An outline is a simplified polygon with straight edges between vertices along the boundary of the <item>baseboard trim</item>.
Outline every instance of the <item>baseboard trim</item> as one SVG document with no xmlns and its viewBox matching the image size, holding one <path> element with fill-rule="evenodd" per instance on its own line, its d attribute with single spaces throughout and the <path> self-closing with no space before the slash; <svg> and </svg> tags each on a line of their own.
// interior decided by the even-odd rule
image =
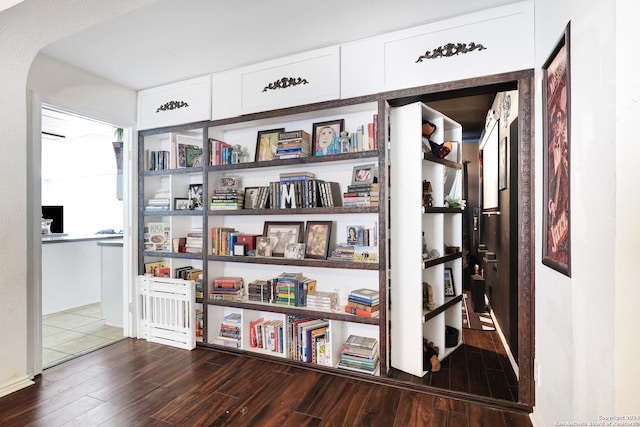
<svg viewBox="0 0 640 427">
<path fill-rule="evenodd" d="M 10 383 L 4 385 L 0 387 L 0 397 L 2 397 L 29 386 L 35 383 L 28 377 L 26 376 L 22 378 Z"/>
<path fill-rule="evenodd" d="M 497 331 L 503 345 L 507 354 L 507 356 L 511 364 L 513 370 L 519 382 L 519 368 L 513 356 L 512 352 L 502 331 L 493 310 L 491 305 L 488 300 L 487 296 L 485 294 L 485 302 L 490 309 L 489 312 L 492 318 Z"/>
</svg>

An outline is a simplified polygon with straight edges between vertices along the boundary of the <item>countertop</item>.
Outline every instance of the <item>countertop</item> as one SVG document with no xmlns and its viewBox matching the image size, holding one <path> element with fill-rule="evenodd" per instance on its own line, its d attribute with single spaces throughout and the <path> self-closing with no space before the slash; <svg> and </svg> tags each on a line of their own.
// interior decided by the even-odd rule
<svg viewBox="0 0 640 427">
<path fill-rule="evenodd" d="M 86 236 L 53 234 L 51 235 L 42 235 L 42 244 L 61 243 L 77 242 L 88 241 L 101 241 L 105 240 L 112 241 L 116 244 L 116 238 L 118 242 L 122 242 L 123 234 L 99 234 Z"/>
</svg>

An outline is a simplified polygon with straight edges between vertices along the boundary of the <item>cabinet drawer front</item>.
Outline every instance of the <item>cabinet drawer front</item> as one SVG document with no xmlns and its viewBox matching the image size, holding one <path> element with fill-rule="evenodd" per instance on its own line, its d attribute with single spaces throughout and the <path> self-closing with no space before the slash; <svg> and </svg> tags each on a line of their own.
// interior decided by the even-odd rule
<svg viewBox="0 0 640 427">
<path fill-rule="evenodd" d="M 261 64 L 261 65 L 240 71 L 242 113 L 250 113 L 306 104 L 339 98 L 339 47 L 332 47 Z"/>
<path fill-rule="evenodd" d="M 385 89 L 391 90 L 520 70 L 533 67 L 533 14 L 530 7 L 525 5 L 501 8 L 490 13 L 480 13 L 425 27 L 421 30 L 408 31 L 403 37 L 385 41 L 384 47 Z"/>
<path fill-rule="evenodd" d="M 169 126 L 200 121 L 209 120 L 211 112 L 211 77 L 209 75 L 201 77 L 150 89 L 139 91 L 138 96 L 138 126 L 140 130 L 145 129 Z"/>
</svg>

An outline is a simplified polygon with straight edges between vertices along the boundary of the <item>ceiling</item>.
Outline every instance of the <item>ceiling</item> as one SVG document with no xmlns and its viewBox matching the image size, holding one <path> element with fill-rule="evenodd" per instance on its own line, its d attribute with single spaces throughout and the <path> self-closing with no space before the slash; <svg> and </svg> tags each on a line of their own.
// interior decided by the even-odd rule
<svg viewBox="0 0 640 427">
<path fill-rule="evenodd" d="M 151 5 L 92 27 L 55 42 L 44 48 L 43 53 L 134 90 L 144 89 L 315 49 L 339 44 L 515 2 L 519 0 L 461 0 L 454 2 L 444 2 L 440 0 L 399 0 L 394 2 L 375 0 L 326 0 L 322 2 L 299 0 L 241 0 L 224 2 L 207 0 L 159 0 Z M 483 123 L 487 109 L 484 103 L 481 114 Z M 464 118 L 450 117 L 464 124 Z M 473 109 L 469 98 L 467 110 Z"/>
</svg>

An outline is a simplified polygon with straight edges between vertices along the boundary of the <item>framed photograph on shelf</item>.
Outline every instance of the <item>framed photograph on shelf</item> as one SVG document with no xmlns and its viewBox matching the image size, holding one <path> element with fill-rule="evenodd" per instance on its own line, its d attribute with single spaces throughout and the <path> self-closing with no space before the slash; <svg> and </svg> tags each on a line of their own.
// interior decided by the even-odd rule
<svg viewBox="0 0 640 427">
<path fill-rule="evenodd" d="M 375 176 L 376 164 L 368 164 L 366 165 L 354 166 L 353 171 L 351 185 L 361 184 L 372 184 L 375 180 Z"/>
<path fill-rule="evenodd" d="M 273 160 L 277 147 L 278 137 L 279 133 L 284 131 L 284 128 L 277 128 L 279 129 L 264 130 L 258 131 L 255 156 L 255 162 Z"/>
<path fill-rule="evenodd" d="M 267 236 L 256 236 L 256 256 L 268 257 L 271 256 L 271 251 L 270 238 Z"/>
<path fill-rule="evenodd" d="M 224 175 L 219 177 L 217 187 L 216 189 L 221 190 L 238 190 L 241 186 L 241 180 L 240 176 L 236 175 Z"/>
<path fill-rule="evenodd" d="M 267 236 L 270 240 L 271 256 L 278 257 L 284 257 L 286 245 L 290 243 L 303 243 L 303 232 L 304 222 L 264 222 L 263 236 Z"/>
<path fill-rule="evenodd" d="M 570 255 L 571 250 L 570 233 L 570 43 L 570 24 L 567 24 L 564 32 L 542 69 L 543 76 L 542 95 L 543 119 L 543 198 L 542 263 L 563 274 L 570 277 Z"/>
<path fill-rule="evenodd" d="M 284 257 L 292 259 L 304 259 L 304 253 L 305 243 L 288 243 L 285 248 Z"/>
<path fill-rule="evenodd" d="M 307 221 L 305 236 L 305 257 L 315 259 L 326 259 L 328 254 L 330 239 L 331 235 L 332 221 Z"/>
<path fill-rule="evenodd" d="M 192 205 L 192 209 L 199 210 L 203 209 L 203 184 L 190 184 L 188 191 L 188 197 Z"/>
<path fill-rule="evenodd" d="M 312 142 L 313 146 L 313 154 L 316 156 L 320 156 L 336 154 L 340 154 L 340 147 L 339 140 L 340 134 L 344 129 L 344 118 L 336 120 L 314 123 L 313 128 Z"/>
<path fill-rule="evenodd" d="M 445 268 L 444 273 L 444 295 L 447 296 L 455 296 L 455 290 L 454 286 L 453 273 L 451 268 Z"/>
<path fill-rule="evenodd" d="M 256 205 L 257 197 L 260 187 L 244 187 L 244 204 L 243 209 L 255 209 Z"/>
<path fill-rule="evenodd" d="M 192 208 L 192 202 L 193 201 L 188 198 L 174 198 L 174 210 L 191 210 Z"/>
</svg>

